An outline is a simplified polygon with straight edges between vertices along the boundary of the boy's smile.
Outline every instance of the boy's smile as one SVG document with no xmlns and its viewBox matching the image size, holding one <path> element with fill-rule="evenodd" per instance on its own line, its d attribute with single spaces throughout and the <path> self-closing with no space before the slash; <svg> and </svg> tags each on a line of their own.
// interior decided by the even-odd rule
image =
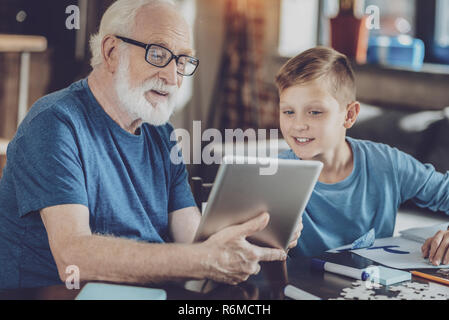
<svg viewBox="0 0 449 320">
<path fill-rule="evenodd" d="M 312 138 L 297 137 L 293 137 L 296 144 L 300 146 L 304 146 L 314 141 L 316 139 Z"/>
</svg>

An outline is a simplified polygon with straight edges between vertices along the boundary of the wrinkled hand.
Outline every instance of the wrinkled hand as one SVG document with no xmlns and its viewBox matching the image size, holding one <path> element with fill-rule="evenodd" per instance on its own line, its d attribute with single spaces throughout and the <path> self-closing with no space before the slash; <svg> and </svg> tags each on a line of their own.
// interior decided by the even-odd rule
<svg viewBox="0 0 449 320">
<path fill-rule="evenodd" d="M 289 250 L 297 246 L 298 242 L 298 240 L 300 237 L 301 233 L 303 229 L 302 217 L 301 217 L 299 222 L 295 230 L 293 238 L 289 244 L 287 249 Z"/>
<path fill-rule="evenodd" d="M 204 263 L 208 273 L 207 278 L 220 282 L 235 285 L 245 281 L 252 275 L 259 273 L 261 267 L 259 262 L 264 261 L 277 261 L 286 259 L 286 255 L 285 250 L 259 247 L 248 242 L 245 238 L 257 232 L 262 230 L 267 226 L 269 219 L 269 213 L 263 213 L 257 217 L 239 225 L 228 227 L 213 235 L 207 240 L 201 244 L 203 250 L 208 253 Z"/>
<path fill-rule="evenodd" d="M 435 236 L 426 240 L 421 249 L 423 258 L 428 258 L 431 263 L 436 266 L 440 265 L 441 263 L 445 264 L 449 264 L 449 230 L 445 231 L 440 231 L 435 234 Z"/>
</svg>

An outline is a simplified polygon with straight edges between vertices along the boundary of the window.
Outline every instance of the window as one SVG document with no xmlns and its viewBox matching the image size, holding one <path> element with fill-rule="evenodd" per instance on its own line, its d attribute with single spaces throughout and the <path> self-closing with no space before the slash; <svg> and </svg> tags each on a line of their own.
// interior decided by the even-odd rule
<svg viewBox="0 0 449 320">
<path fill-rule="evenodd" d="M 281 56 L 292 56 L 307 49 L 317 45 L 329 45 L 329 26 L 328 19 L 337 15 L 339 6 L 339 0 L 281 0 L 281 7 L 279 52 Z M 380 8 L 381 14 L 381 30 L 371 30 L 371 35 L 381 35 L 395 36 L 401 34 L 415 35 L 415 0 L 366 0 L 357 2 L 356 11 L 361 15 L 365 13 L 367 6 L 374 5 Z"/>
<path fill-rule="evenodd" d="M 412 36 L 415 36 L 415 29 L 416 19 L 415 15 L 416 7 L 416 0 L 397 0 L 393 1 L 387 0 L 367 0 L 365 3 L 365 11 L 368 6 L 374 5 L 380 9 L 380 22 L 381 28 L 377 30 L 375 29 L 371 30 L 370 35 L 375 36 L 379 35 L 394 36 L 405 34 Z"/>
<path fill-rule="evenodd" d="M 185 107 L 191 99 L 193 95 L 193 89 L 194 77 L 184 77 L 183 84 L 180 89 L 177 99 L 177 104 L 176 109 L 179 110 Z M 176 2 L 180 7 L 183 15 L 187 21 L 192 30 L 193 30 L 196 14 L 196 9 L 195 0 L 176 0 Z M 192 33 L 192 45 L 194 48 L 194 41 L 193 32 Z"/>
<path fill-rule="evenodd" d="M 445 47 L 449 47 L 449 0 L 438 0 L 437 3 L 436 14 L 435 37 L 435 41 L 438 46 Z"/>
<path fill-rule="evenodd" d="M 282 0 L 281 5 L 281 11 L 279 45 L 279 54 L 282 56 L 293 56 L 301 52 L 317 45 L 318 31 L 319 1 L 315 0 Z"/>
<path fill-rule="evenodd" d="M 425 62 L 449 64 L 449 0 L 364 0 L 357 0 L 356 10 L 359 15 L 366 14 L 368 6 L 378 6 L 380 13 L 380 29 L 370 29 L 370 36 L 389 36 L 408 35 L 423 40 L 425 47 Z M 281 7 L 279 45 L 279 52 L 281 56 L 293 56 L 311 47 L 318 45 L 329 45 L 329 18 L 337 16 L 339 5 L 339 0 L 281 0 Z"/>
<path fill-rule="evenodd" d="M 437 0 L 436 6 L 435 29 L 435 35 L 434 40 L 435 42 L 433 55 L 436 62 L 449 64 L 449 0 Z"/>
</svg>

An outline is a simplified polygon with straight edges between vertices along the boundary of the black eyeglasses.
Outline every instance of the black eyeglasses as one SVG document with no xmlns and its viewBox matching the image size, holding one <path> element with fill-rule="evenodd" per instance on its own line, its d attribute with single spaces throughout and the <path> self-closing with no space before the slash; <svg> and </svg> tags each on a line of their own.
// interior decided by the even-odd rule
<svg viewBox="0 0 449 320">
<path fill-rule="evenodd" d="M 147 44 L 134 40 L 119 36 L 115 36 L 119 39 L 127 43 L 141 47 L 146 50 L 145 60 L 150 64 L 156 67 L 163 68 L 167 66 L 174 58 L 177 66 L 177 74 L 184 76 L 192 76 L 195 72 L 199 65 L 199 60 L 193 57 L 186 55 L 176 55 L 168 49 L 160 45 L 156 44 Z"/>
</svg>

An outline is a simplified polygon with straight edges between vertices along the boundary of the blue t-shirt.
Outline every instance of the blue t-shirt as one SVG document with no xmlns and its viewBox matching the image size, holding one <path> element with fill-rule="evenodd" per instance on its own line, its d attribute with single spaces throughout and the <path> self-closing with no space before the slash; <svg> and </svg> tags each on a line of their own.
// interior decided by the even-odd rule
<svg viewBox="0 0 449 320">
<path fill-rule="evenodd" d="M 375 228 L 376 238 L 392 237 L 394 230 L 397 210 L 402 203 L 411 199 L 420 207 L 426 207 L 434 211 L 443 211 L 449 214 L 449 172 L 444 175 L 436 171 L 432 165 L 421 163 L 409 155 L 387 145 L 368 141 L 358 140 L 346 137 L 353 151 L 354 167 L 352 173 L 344 180 L 335 184 L 328 184 L 317 182 L 303 216 L 303 230 L 297 246 L 290 252 L 294 256 L 316 256 L 327 250 L 350 244 L 354 241 L 368 232 L 371 228 Z M 278 155 L 283 159 L 299 159 L 291 149 Z"/>
<path fill-rule="evenodd" d="M 141 125 L 140 135 L 132 135 L 124 130 L 108 116 L 96 100 L 84 79 L 65 89 L 49 95 L 36 102 L 18 130 L 7 151 L 7 163 L 0 183 L 0 288 L 13 288 L 47 286 L 60 283 L 56 265 L 50 250 L 47 235 L 39 211 L 44 208 L 64 204 L 80 204 L 88 207 L 90 214 L 90 227 L 93 233 L 116 236 L 154 243 L 169 242 L 168 214 L 179 209 L 196 206 L 188 182 L 187 172 L 184 164 L 175 164 L 170 161 L 170 154 L 176 143 L 169 140 L 173 128 L 169 125 L 157 127 L 146 124 Z"/>
</svg>

